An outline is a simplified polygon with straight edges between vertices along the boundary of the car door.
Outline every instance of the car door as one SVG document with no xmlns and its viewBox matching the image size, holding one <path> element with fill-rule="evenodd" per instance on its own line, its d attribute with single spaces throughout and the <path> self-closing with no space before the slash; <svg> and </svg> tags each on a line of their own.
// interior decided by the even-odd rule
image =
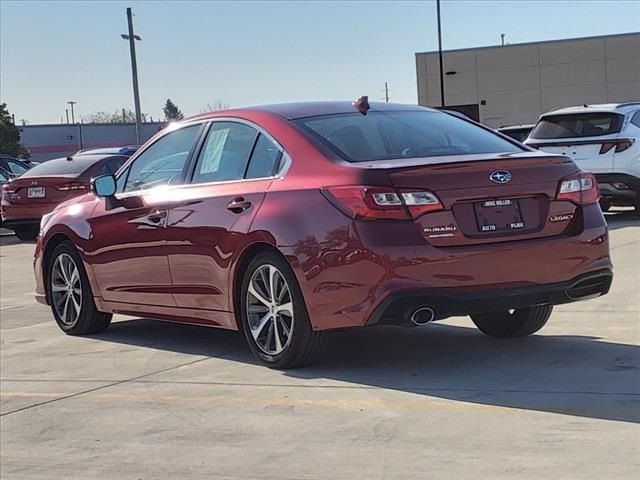
<svg viewBox="0 0 640 480">
<path fill-rule="evenodd" d="M 117 178 L 118 189 L 114 199 L 101 200 L 90 221 L 93 251 L 86 253 L 92 257 L 93 270 L 102 298 L 106 301 L 148 305 L 175 306 L 175 301 L 171 293 L 171 281 L 166 248 L 166 223 L 173 190 L 184 182 L 187 167 L 202 126 L 197 124 L 184 127 L 161 136 L 137 156 Z"/>
<path fill-rule="evenodd" d="M 174 202 L 170 210 L 167 228 L 168 233 L 169 261 L 176 302 L 180 307 L 221 311 L 232 311 L 231 288 L 228 284 L 232 262 L 247 243 L 251 224 L 278 169 L 282 163 L 283 151 L 266 132 L 260 132 L 252 126 L 243 123 L 227 121 L 219 121 L 211 124 L 197 160 L 193 166 L 191 183 L 182 188 L 179 196 L 174 196 Z"/>
</svg>

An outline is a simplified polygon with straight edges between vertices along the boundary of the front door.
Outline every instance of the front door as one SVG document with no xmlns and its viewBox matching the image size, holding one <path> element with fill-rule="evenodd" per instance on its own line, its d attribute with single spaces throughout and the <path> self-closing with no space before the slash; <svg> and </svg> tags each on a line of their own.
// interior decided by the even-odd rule
<svg viewBox="0 0 640 480">
<path fill-rule="evenodd" d="M 202 125 L 191 125 L 168 133 L 160 137 L 133 159 L 122 174 L 118 175 L 118 192 L 115 199 L 102 200 L 91 219 L 91 235 L 96 248 L 86 254 L 92 257 L 93 272 L 103 299 L 107 301 L 134 304 L 166 306 L 176 306 L 171 290 L 171 279 L 166 248 L 167 244 L 166 230 L 168 214 L 173 191 L 183 183 L 189 160 Z"/>
<path fill-rule="evenodd" d="M 170 268 L 173 281 L 173 293 L 179 307 L 229 312 L 233 310 L 231 278 L 231 268 L 241 251 L 252 241 L 251 224 L 280 165 L 283 154 L 281 148 L 266 135 L 248 125 L 234 122 L 220 121 L 212 124 L 193 170 L 191 184 L 181 188 L 170 210 L 167 228 Z"/>
</svg>

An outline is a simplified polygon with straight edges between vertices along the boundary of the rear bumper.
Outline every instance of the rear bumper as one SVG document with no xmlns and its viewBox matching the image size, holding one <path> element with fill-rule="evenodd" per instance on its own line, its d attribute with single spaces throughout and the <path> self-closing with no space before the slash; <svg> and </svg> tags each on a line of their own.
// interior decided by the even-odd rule
<svg viewBox="0 0 640 480">
<path fill-rule="evenodd" d="M 3 220 L 3 227 L 10 229 L 12 229 L 15 227 L 25 225 L 23 226 L 32 225 L 39 225 L 40 221 L 40 218 L 28 218 L 26 219 L 13 219 Z"/>
<path fill-rule="evenodd" d="M 409 323 L 411 315 L 418 308 L 429 307 L 435 311 L 435 321 L 453 316 L 461 316 L 542 305 L 558 305 L 597 297 L 608 293 L 614 275 L 609 268 L 577 276 L 572 281 L 512 288 L 494 288 L 468 293 L 461 293 L 446 289 L 427 289 L 402 292 L 390 295 L 381 302 L 368 319 L 367 325 L 380 324 L 404 324 Z"/>
<path fill-rule="evenodd" d="M 54 210 L 58 203 L 52 203 L 29 205 L 15 205 L 3 201 L 1 212 L 2 218 L 5 225 L 30 224 L 39 224 L 41 217 L 46 214 Z"/>
<path fill-rule="evenodd" d="M 640 178 L 626 174 L 595 174 L 597 179 L 602 198 L 616 205 L 635 205 L 640 199 Z M 627 185 L 621 189 L 619 184 Z"/>
</svg>

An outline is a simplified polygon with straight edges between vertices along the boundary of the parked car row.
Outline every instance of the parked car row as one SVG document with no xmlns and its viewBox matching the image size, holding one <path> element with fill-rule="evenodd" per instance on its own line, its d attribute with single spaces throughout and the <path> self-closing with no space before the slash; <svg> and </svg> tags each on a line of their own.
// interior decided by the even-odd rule
<svg viewBox="0 0 640 480">
<path fill-rule="evenodd" d="M 50 212 L 60 203 L 88 192 L 91 178 L 108 173 L 114 173 L 135 150 L 135 147 L 128 147 L 80 151 L 72 156 L 50 160 L 39 164 L 16 163 L 18 159 L 7 159 L 7 163 L 12 167 L 15 174 L 9 175 L 2 185 L 2 197 L 0 205 L 0 213 L 3 227 L 14 230 L 17 237 L 22 240 L 33 240 L 37 237 L 42 216 Z"/>
<path fill-rule="evenodd" d="M 570 156 L 582 169 L 595 174 L 601 193 L 600 205 L 604 212 L 612 206 L 632 206 L 640 216 L 640 101 L 616 104 L 585 105 L 555 110 L 542 115 L 536 125 L 502 127 L 497 130 L 534 148 L 551 153 Z"/>
</svg>

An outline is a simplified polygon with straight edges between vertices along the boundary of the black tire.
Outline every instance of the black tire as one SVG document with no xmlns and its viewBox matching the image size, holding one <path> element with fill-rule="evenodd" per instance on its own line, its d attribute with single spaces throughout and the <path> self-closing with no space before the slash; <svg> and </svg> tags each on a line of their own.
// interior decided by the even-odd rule
<svg viewBox="0 0 640 480">
<path fill-rule="evenodd" d="M 69 242 L 64 241 L 56 247 L 49 258 L 46 268 L 47 294 L 49 303 L 56 322 L 63 331 L 70 335 L 86 335 L 95 334 L 103 331 L 110 325 L 112 314 L 101 312 L 97 310 L 86 272 L 82 261 L 75 247 Z M 63 279 L 55 272 L 58 260 L 66 262 L 71 260 L 78 272 L 80 293 L 79 300 L 79 313 L 74 321 L 70 321 L 68 316 L 65 322 L 56 305 L 58 293 L 54 291 L 54 285 L 59 289 Z M 66 301 L 68 308 L 74 308 L 71 302 Z"/>
<path fill-rule="evenodd" d="M 243 275 L 238 301 L 239 311 L 242 328 L 252 353 L 263 363 L 271 368 L 284 369 L 290 369 L 300 367 L 309 363 L 320 354 L 326 344 L 326 333 L 313 330 L 301 290 L 290 265 L 278 254 L 271 252 L 262 252 L 252 259 L 247 266 Z M 290 338 L 280 353 L 274 354 L 267 353 L 259 344 L 252 331 L 249 318 L 249 286 L 254 276 L 262 268 L 275 267 L 285 281 L 285 285 L 288 289 L 293 311 L 290 325 Z M 272 328 L 271 323 L 279 324 L 278 315 L 271 314 L 274 320 L 265 324 L 264 330 Z M 274 335 L 278 335 L 278 326 L 274 325 L 275 331 Z M 287 333 L 280 327 L 280 332 Z M 270 312 L 265 308 L 265 314 Z M 262 315 L 261 312 L 254 315 Z"/>
<path fill-rule="evenodd" d="M 472 315 L 471 317 L 474 324 L 484 333 L 489 336 L 499 338 L 508 338 L 528 336 L 540 330 L 547 322 L 551 315 L 553 309 L 553 305 L 544 305 L 518 309 L 511 311 L 503 311 Z"/>
<path fill-rule="evenodd" d="M 14 232 L 17 238 L 22 241 L 34 241 L 37 237 L 39 233 L 39 225 L 22 225 L 14 227 Z"/>
</svg>

